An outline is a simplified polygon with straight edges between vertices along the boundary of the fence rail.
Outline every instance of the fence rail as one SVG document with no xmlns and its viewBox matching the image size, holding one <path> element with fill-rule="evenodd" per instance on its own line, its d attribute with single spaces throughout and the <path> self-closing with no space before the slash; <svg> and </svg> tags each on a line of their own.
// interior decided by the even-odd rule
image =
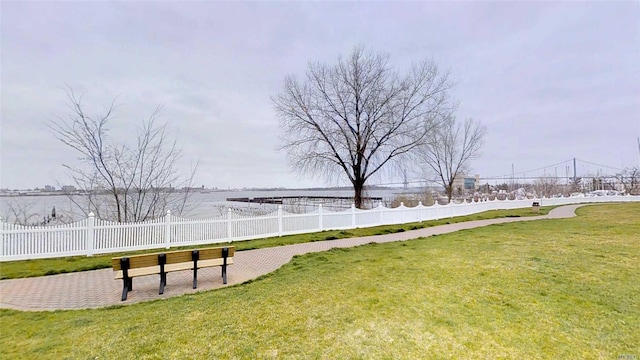
<svg viewBox="0 0 640 360">
<path fill-rule="evenodd" d="M 225 216 L 207 219 L 187 219 L 174 216 L 169 212 L 162 218 L 139 223 L 116 223 L 95 218 L 92 214 L 85 220 L 60 226 L 24 226 L 6 223 L 0 218 L 0 262 L 17 260 L 100 254 L 138 250 L 218 243 L 329 230 L 348 229 L 434 220 L 457 216 L 464 216 L 491 210 L 502 210 L 531 207 L 533 202 L 539 202 L 541 206 L 565 205 L 579 203 L 640 202 L 640 196 L 600 196 L 594 197 L 551 198 L 516 200 L 496 200 L 457 204 L 409 207 L 386 208 L 381 206 L 370 210 L 351 209 L 339 212 L 328 211 L 321 206 L 315 211 L 303 214 L 294 214 L 283 211 L 281 207 L 275 213 L 259 216 L 247 216 L 233 213 L 231 208 Z"/>
</svg>

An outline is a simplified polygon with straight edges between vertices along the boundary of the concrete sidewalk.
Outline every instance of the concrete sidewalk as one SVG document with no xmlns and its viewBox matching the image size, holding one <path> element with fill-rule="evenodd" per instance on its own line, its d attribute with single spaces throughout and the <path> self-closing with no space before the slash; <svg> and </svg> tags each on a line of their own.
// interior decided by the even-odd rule
<svg viewBox="0 0 640 360">
<path fill-rule="evenodd" d="M 209 290 L 242 283 L 273 271 L 290 261 L 294 255 L 325 251 L 332 248 L 351 247 L 374 242 L 379 243 L 401 241 L 501 223 L 547 219 L 567 218 L 575 216 L 575 209 L 584 205 L 570 205 L 554 209 L 548 215 L 522 218 L 505 218 L 465 222 L 385 235 L 324 241 L 237 252 L 234 257 L 234 264 L 228 268 L 228 284 L 223 286 L 219 267 L 205 269 L 198 271 L 198 289 L 192 289 L 192 270 L 168 273 L 166 287 L 163 295 L 158 295 L 159 275 L 135 278 L 133 290 L 126 301 L 120 301 L 122 286 L 122 280 L 115 280 L 112 269 L 105 269 L 32 278 L 5 280 L 0 281 L 0 308 L 5 308 L 30 311 L 97 308 L 123 304 L 132 304 L 151 300 L 164 299 L 183 294 Z"/>
</svg>

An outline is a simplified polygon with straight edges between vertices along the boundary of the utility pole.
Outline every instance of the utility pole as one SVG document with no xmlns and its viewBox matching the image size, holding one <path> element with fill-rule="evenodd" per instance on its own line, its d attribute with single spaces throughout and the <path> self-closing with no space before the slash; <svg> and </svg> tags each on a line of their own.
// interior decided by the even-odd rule
<svg viewBox="0 0 640 360">
<path fill-rule="evenodd" d="M 515 185 L 514 183 L 515 181 L 515 176 L 514 165 L 512 162 L 512 175 L 511 184 L 511 188 L 510 190 L 512 191 L 516 189 L 514 189 Z"/>
<path fill-rule="evenodd" d="M 577 173 L 576 164 L 576 159 L 574 156 L 573 161 L 573 168 L 572 191 L 578 191 Z"/>
<path fill-rule="evenodd" d="M 406 191 L 408 188 L 407 171 L 405 170 L 404 170 L 404 190 Z"/>
</svg>

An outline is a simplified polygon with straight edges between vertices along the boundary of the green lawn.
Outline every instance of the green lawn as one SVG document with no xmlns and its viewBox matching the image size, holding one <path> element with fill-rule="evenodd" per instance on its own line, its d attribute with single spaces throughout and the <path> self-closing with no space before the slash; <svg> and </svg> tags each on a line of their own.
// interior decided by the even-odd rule
<svg viewBox="0 0 640 360">
<path fill-rule="evenodd" d="M 313 233 L 235 242 L 233 244 L 238 251 L 253 249 L 272 247 L 301 243 L 363 236 L 378 235 L 411 230 L 440 225 L 467 221 L 498 218 L 542 215 L 546 214 L 555 207 L 542 207 L 538 213 L 534 213 L 530 208 L 525 209 L 503 210 L 490 211 L 468 216 L 457 217 L 419 223 L 383 226 L 345 230 L 326 231 Z M 0 262 L 0 279 L 9 279 L 41 276 L 98 269 L 111 267 L 111 258 L 124 255 L 125 253 L 117 253 L 89 257 L 84 256 L 5 262 Z M 147 251 L 127 252 L 126 254 L 138 254 L 162 251 L 162 249 L 146 250 Z M 188 249 L 194 247 L 177 247 L 170 250 Z"/>
<path fill-rule="evenodd" d="M 425 358 L 478 359 L 595 359 L 640 358 L 640 204 L 585 206 L 579 209 L 577 218 L 504 224 L 397 243 L 374 244 L 300 256 L 274 273 L 241 285 L 164 300 L 97 310 L 38 312 L 0 311 L 0 357 L 22 359 L 271 359 L 421 359 Z"/>
</svg>

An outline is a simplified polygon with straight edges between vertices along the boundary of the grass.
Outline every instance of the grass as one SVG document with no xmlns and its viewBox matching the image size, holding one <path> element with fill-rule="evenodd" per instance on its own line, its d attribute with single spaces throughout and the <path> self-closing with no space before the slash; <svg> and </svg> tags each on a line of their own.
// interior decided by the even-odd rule
<svg viewBox="0 0 640 360">
<path fill-rule="evenodd" d="M 449 218 L 440 220 L 398 225 L 383 226 L 345 230 L 326 231 L 313 233 L 234 242 L 233 244 L 238 251 L 317 241 L 332 240 L 346 238 L 385 234 L 417 229 L 439 225 L 466 221 L 496 218 L 542 215 L 546 214 L 554 207 L 541 207 L 539 213 L 535 213 L 528 209 L 504 210 L 489 211 L 468 216 Z M 41 276 L 92 270 L 111 267 L 111 258 L 117 256 L 157 252 L 162 249 L 99 255 L 90 257 L 80 256 L 6 262 L 0 262 L 0 279 L 10 279 Z M 194 248 L 192 246 L 172 248 L 174 250 Z"/>
<path fill-rule="evenodd" d="M 503 224 L 403 242 L 368 245 L 299 256 L 275 272 L 248 283 L 222 289 L 151 302 L 96 310 L 44 312 L 23 312 L 1 309 L 0 357 L 27 359 L 95 358 L 118 359 L 216 358 L 221 359 L 363 359 L 396 358 L 408 359 L 547 358 L 613 359 L 640 357 L 640 217 L 640 203 L 580 207 L 577 218 Z"/>
</svg>

